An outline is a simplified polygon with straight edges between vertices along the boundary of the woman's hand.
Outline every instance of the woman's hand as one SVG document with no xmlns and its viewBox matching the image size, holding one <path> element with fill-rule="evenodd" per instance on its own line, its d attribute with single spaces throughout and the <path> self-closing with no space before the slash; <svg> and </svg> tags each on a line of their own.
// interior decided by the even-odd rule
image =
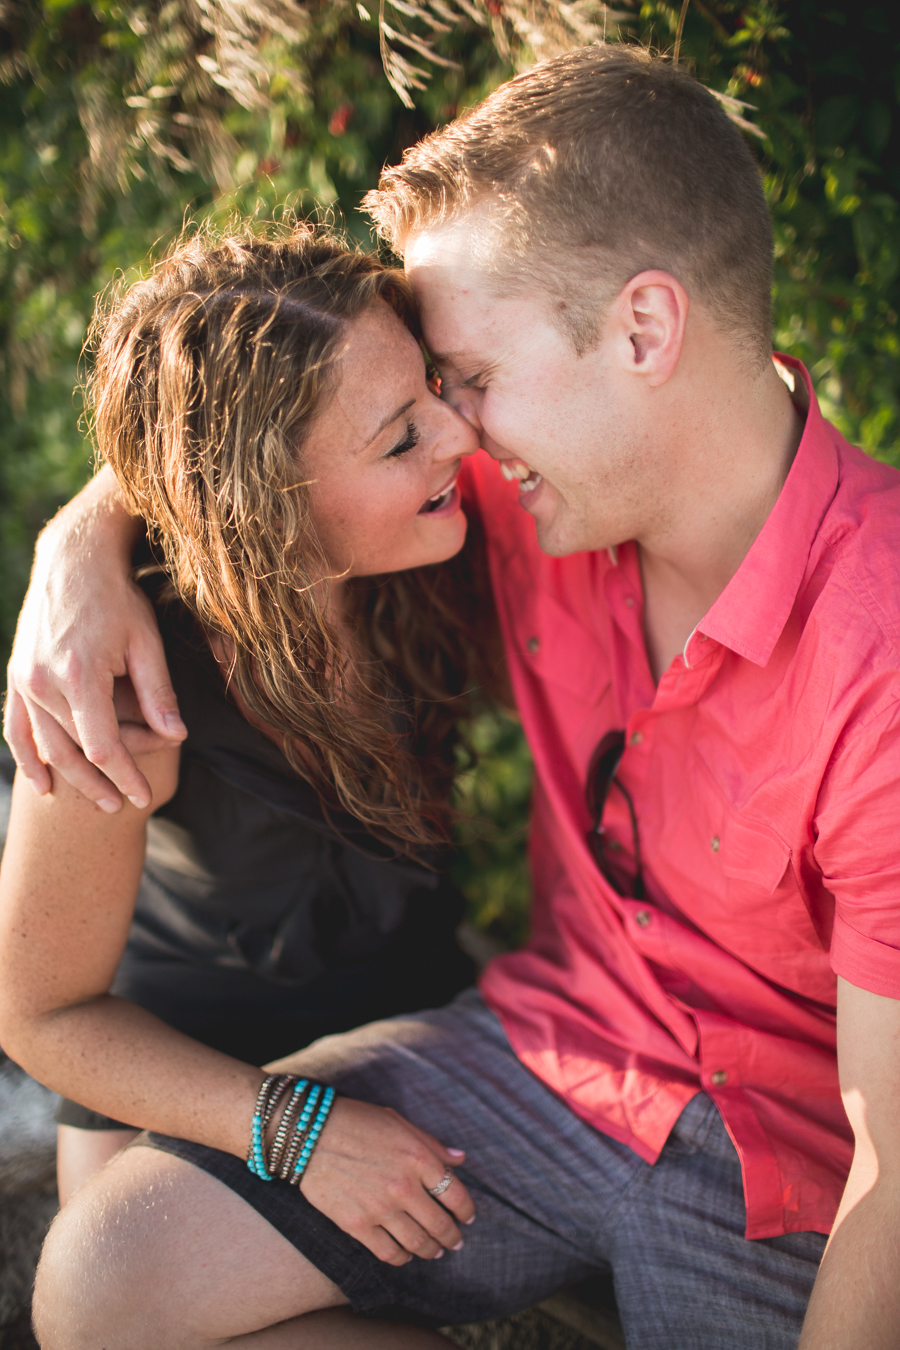
<svg viewBox="0 0 900 1350">
<path fill-rule="evenodd" d="M 392 1265 L 403 1265 L 415 1256 L 432 1259 L 461 1246 L 462 1236 L 454 1218 L 465 1225 L 472 1222 L 475 1212 L 471 1197 L 456 1177 L 437 1202 L 425 1188 L 438 1186 L 447 1168 L 463 1163 L 465 1154 L 446 1147 L 390 1109 L 339 1096 L 334 1106 L 301 1182 L 301 1189 L 312 1204 L 380 1259 Z"/>
<path fill-rule="evenodd" d="M 139 525 L 120 504 L 113 477 L 106 469 L 50 524 L 39 542 L 31 584 L 21 614 L 9 668 L 4 733 L 19 767 L 39 795 L 51 790 L 50 764 L 76 789 L 107 812 L 119 811 L 124 795 L 138 808 L 148 805 L 151 789 L 131 755 L 176 745 L 187 734 L 179 716 L 152 607 L 130 577 L 130 560 Z M 128 674 L 147 726 L 130 728 L 126 747 L 113 707 L 114 679 Z"/>
</svg>

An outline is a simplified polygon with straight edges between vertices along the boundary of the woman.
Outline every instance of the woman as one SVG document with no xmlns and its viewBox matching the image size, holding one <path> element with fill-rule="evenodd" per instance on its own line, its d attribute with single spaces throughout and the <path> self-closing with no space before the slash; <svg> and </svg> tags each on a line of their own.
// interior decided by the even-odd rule
<svg viewBox="0 0 900 1350">
<path fill-rule="evenodd" d="M 463 459 L 477 448 L 473 431 L 430 389 L 404 277 L 322 233 L 300 226 L 291 232 L 250 231 L 182 243 L 143 281 L 120 293 L 94 324 L 95 365 L 88 390 L 96 440 L 129 508 L 149 525 L 149 553 L 139 576 L 157 609 L 188 738 L 182 751 L 156 751 L 141 760 L 154 797 L 149 807 L 106 816 L 59 779 L 47 799 L 16 789 L 2 876 L 0 1043 L 25 1069 L 66 1097 L 60 1115 L 60 1187 L 63 1200 L 143 1127 L 226 1148 L 245 1138 L 263 1063 L 332 1030 L 447 1000 L 470 980 L 472 970 L 454 940 L 461 902 L 443 874 L 459 717 L 471 692 L 489 680 L 469 640 L 480 591 L 469 561 L 421 572 L 460 553 L 467 532 L 457 481 Z M 120 717 L 141 720 L 133 692 L 124 682 L 116 697 Z"/>
</svg>

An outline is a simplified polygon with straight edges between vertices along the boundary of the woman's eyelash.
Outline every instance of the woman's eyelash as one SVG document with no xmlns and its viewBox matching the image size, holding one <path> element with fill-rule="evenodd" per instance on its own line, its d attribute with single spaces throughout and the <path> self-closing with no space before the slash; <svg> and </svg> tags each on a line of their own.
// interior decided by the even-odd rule
<svg viewBox="0 0 900 1350">
<path fill-rule="evenodd" d="M 407 422 L 406 430 L 406 434 L 403 440 L 390 451 L 387 457 L 397 457 L 409 451 L 415 447 L 420 438 L 420 433 L 414 422 Z"/>
</svg>

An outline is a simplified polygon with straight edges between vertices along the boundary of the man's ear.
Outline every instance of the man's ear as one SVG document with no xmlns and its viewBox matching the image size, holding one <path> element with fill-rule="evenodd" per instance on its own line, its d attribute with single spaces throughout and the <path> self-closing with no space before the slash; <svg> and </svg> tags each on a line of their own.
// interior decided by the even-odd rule
<svg viewBox="0 0 900 1350">
<path fill-rule="evenodd" d="M 623 349 L 623 353 L 634 373 L 641 374 L 653 388 L 664 384 L 674 373 L 681 353 L 690 303 L 688 293 L 675 277 L 665 271 L 649 270 L 637 274 L 622 289 L 616 303 L 616 313 Z M 630 353 L 623 345 L 630 344 Z"/>
</svg>

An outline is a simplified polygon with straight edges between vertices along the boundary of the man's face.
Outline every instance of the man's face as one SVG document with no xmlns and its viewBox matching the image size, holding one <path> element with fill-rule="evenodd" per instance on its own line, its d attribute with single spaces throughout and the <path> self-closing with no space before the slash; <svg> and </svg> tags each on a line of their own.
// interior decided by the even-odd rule
<svg viewBox="0 0 900 1350">
<path fill-rule="evenodd" d="M 597 346 L 579 359 L 561 327 L 551 321 L 553 299 L 536 288 L 531 294 L 500 297 L 472 258 L 465 224 L 417 233 L 406 242 L 406 268 L 420 303 L 425 342 L 442 378 L 442 396 L 474 426 L 485 449 L 520 479 L 520 503 L 535 518 L 540 546 L 552 555 L 605 547 L 637 536 L 646 522 L 660 479 L 651 469 L 652 449 L 641 429 L 640 383 L 628 377 L 621 339 L 604 331 Z"/>
</svg>

